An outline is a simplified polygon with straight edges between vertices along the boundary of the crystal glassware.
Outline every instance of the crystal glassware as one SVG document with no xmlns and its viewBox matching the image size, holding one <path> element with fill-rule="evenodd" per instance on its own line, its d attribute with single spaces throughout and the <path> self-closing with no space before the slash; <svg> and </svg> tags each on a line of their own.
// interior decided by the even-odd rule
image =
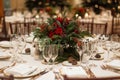
<svg viewBox="0 0 120 80">
<path fill-rule="evenodd" d="M 83 64 L 87 64 L 88 63 L 91 56 L 91 53 L 89 49 L 89 41 L 84 42 L 84 46 L 83 44 L 84 48 L 82 54 L 82 62 Z"/>
<path fill-rule="evenodd" d="M 47 64 L 50 64 L 50 60 L 52 56 L 52 51 L 50 47 L 50 45 L 44 45 L 43 48 L 43 58 L 46 60 Z"/>
<path fill-rule="evenodd" d="M 77 46 L 77 48 L 76 49 L 79 55 L 80 60 L 79 58 L 80 64 L 82 61 L 82 46 Z"/>
<path fill-rule="evenodd" d="M 109 57 L 110 54 L 111 44 L 109 43 L 108 42 L 105 46 L 107 50 L 107 55 L 105 56 L 107 56 L 105 60 L 103 61 L 106 62 L 110 62 L 110 55 Z"/>
<path fill-rule="evenodd" d="M 51 59 L 54 65 L 55 62 L 56 57 L 57 58 L 59 50 L 59 45 L 55 44 L 53 44 L 51 45 L 52 55 Z"/>
</svg>

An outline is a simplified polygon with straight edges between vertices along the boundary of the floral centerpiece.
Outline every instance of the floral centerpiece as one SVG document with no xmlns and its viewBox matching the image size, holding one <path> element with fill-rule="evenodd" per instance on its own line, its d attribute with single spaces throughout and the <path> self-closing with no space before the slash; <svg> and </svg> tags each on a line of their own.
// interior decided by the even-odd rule
<svg viewBox="0 0 120 80">
<path fill-rule="evenodd" d="M 82 17 L 83 18 L 85 16 L 86 10 L 85 8 L 81 7 L 77 8 L 76 7 L 75 17 L 77 15 Z"/>
<path fill-rule="evenodd" d="M 47 41 L 46 44 L 58 44 L 62 45 L 63 51 L 62 53 L 59 53 L 59 55 L 57 59 L 59 61 L 63 61 L 65 60 L 70 56 L 74 57 L 76 60 L 79 60 L 79 56 L 77 52 L 76 51 L 76 45 L 79 45 L 80 47 L 80 41 L 78 40 L 86 35 L 89 35 L 89 33 L 85 31 L 81 32 L 76 20 L 72 20 L 67 18 L 68 17 L 58 17 L 56 18 L 49 18 L 47 23 L 43 23 L 39 25 L 40 26 L 36 28 L 34 32 L 34 34 L 35 38 L 39 38 L 37 39 L 42 40 L 43 38 L 43 42 L 45 40 Z"/>
</svg>

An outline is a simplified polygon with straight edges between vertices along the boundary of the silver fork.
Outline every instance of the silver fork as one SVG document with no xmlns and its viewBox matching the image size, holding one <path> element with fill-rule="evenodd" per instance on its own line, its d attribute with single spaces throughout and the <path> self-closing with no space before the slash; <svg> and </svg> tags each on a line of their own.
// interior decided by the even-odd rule
<svg viewBox="0 0 120 80">
<path fill-rule="evenodd" d="M 85 71 L 86 71 L 87 75 L 91 78 L 96 78 L 95 74 L 93 73 L 89 66 L 82 66 Z"/>
<path fill-rule="evenodd" d="M 92 71 L 88 66 L 87 68 L 88 72 L 91 78 L 96 78 L 96 77 Z"/>
<path fill-rule="evenodd" d="M 53 70 L 53 71 L 55 75 L 55 79 L 58 80 L 63 80 L 63 78 L 59 71 L 60 70 Z"/>
<path fill-rule="evenodd" d="M 44 70 L 37 75 L 30 78 L 30 80 L 34 80 L 41 76 L 41 75 L 45 75 L 44 74 L 49 72 L 46 67 Z"/>
</svg>

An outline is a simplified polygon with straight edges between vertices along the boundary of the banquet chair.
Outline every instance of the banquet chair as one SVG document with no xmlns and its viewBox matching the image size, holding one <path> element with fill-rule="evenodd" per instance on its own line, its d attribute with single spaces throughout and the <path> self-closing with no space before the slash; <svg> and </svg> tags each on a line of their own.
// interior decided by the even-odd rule
<svg viewBox="0 0 120 80">
<path fill-rule="evenodd" d="M 5 16 L 1 16 L 0 19 L 1 28 L 0 37 L 0 41 L 6 40 L 9 41 L 10 39 L 10 37 L 9 37 L 7 29 L 5 20 Z"/>
<path fill-rule="evenodd" d="M 93 32 L 91 33 L 96 34 L 105 34 L 106 36 L 107 32 L 107 23 L 94 23 L 93 26 Z"/>
<path fill-rule="evenodd" d="M 9 23 L 10 27 L 10 30 L 11 34 L 20 34 L 25 35 L 26 34 L 28 35 L 34 30 L 30 28 L 35 26 L 33 24 L 35 23 L 29 22 L 11 22 Z"/>
<path fill-rule="evenodd" d="M 93 28 L 94 18 L 84 18 L 79 21 L 79 26 L 82 31 L 87 31 L 92 34 L 93 32 Z"/>
<path fill-rule="evenodd" d="M 0 80 L 14 80 L 14 76 L 12 75 L 8 76 L 0 76 Z"/>
<path fill-rule="evenodd" d="M 36 18 L 30 17 L 29 18 L 25 17 L 24 18 L 24 22 L 26 23 L 30 23 L 31 27 L 30 26 L 30 30 L 35 30 L 35 29 L 37 26 L 37 22 Z"/>
<path fill-rule="evenodd" d="M 120 17 L 113 17 L 112 20 L 112 34 L 118 34 L 120 37 Z"/>
<path fill-rule="evenodd" d="M 0 23 L 1 27 L 0 36 L 0 41 L 5 40 L 9 40 L 6 26 L 5 19 L 5 13 L 4 9 L 3 0 L 1 0 L 0 3 Z"/>
<path fill-rule="evenodd" d="M 64 80 L 120 80 L 120 76 L 114 77 L 105 77 L 93 78 L 69 78 L 66 76 L 64 76 Z"/>
<path fill-rule="evenodd" d="M 24 17 L 24 22 L 30 22 L 34 24 L 36 24 L 36 19 L 31 17 L 27 18 L 28 17 Z"/>
</svg>

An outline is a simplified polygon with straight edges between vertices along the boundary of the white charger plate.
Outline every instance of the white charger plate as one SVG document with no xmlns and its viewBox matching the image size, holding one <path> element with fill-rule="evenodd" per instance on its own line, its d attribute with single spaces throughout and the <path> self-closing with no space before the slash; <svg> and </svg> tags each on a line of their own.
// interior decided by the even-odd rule
<svg viewBox="0 0 120 80">
<path fill-rule="evenodd" d="M 114 60 L 112 61 L 108 63 L 107 62 L 107 66 L 109 66 L 111 68 L 115 69 L 120 70 L 120 60 Z"/>
<path fill-rule="evenodd" d="M 5 52 L 1 52 L 0 50 L 0 60 L 2 60 L 11 58 L 11 57 L 10 53 Z"/>
<path fill-rule="evenodd" d="M 12 74 L 13 75 L 15 76 L 13 77 L 18 79 L 25 78 L 29 78 L 35 76 L 39 74 L 45 70 L 45 69 L 46 68 L 42 69 L 38 67 L 36 70 L 29 74 L 23 75 L 17 75 L 9 72 L 9 70 L 13 67 L 10 67 L 4 70 L 4 74 L 7 75 L 7 76 Z"/>
<path fill-rule="evenodd" d="M 1 41 L 0 43 L 0 47 L 7 48 L 11 47 L 11 45 L 9 41 Z"/>
<path fill-rule="evenodd" d="M 120 58 L 120 51 L 118 52 L 116 52 L 115 55 Z"/>
</svg>

